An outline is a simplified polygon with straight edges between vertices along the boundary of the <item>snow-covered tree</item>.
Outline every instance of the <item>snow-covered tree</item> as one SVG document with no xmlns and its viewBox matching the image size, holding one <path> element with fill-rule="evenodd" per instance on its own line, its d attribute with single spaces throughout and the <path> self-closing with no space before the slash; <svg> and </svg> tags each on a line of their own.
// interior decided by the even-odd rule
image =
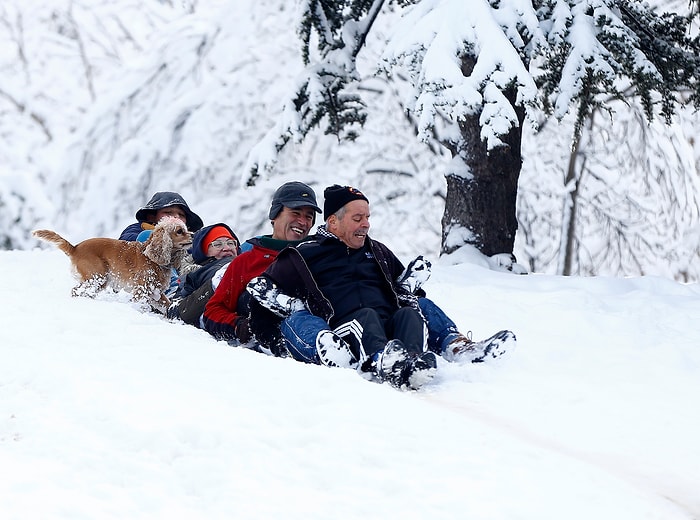
<svg viewBox="0 0 700 520">
<path fill-rule="evenodd" d="M 594 111 L 605 109 L 607 101 L 637 97 L 648 120 L 658 114 L 668 121 L 681 101 L 700 104 L 697 77 L 700 66 L 698 41 L 687 33 L 691 18 L 671 13 L 659 15 L 642 2 L 620 0 L 409 0 L 390 2 L 382 0 L 300 1 L 300 32 L 307 68 L 277 125 L 251 154 L 249 183 L 274 162 L 277 153 L 290 140 L 302 141 L 311 128 L 321 124 L 327 132 L 351 139 L 357 137 L 357 126 L 367 117 L 354 86 L 359 78 L 355 62 L 378 16 L 389 8 L 404 8 L 405 14 L 385 48 L 380 67 L 397 77 L 406 76 L 411 84 L 402 103 L 415 120 L 420 139 L 437 142 L 449 150 L 453 159 L 445 174 L 447 191 L 442 227 L 442 251 L 447 254 L 468 243 L 488 255 L 512 251 L 517 227 L 516 198 L 521 165 L 521 142 L 526 113 L 543 109 L 561 120 L 573 107 L 575 118 L 572 140 L 579 140 L 584 123 Z M 682 101 L 679 94 L 682 90 L 688 94 Z"/>
<path fill-rule="evenodd" d="M 151 35 L 149 48 L 131 66 L 121 68 L 112 84 L 97 91 L 99 100 L 84 114 L 81 125 L 61 143 L 65 151 L 55 163 L 47 189 L 54 197 L 57 213 L 50 225 L 75 237 L 116 236 L 133 220 L 136 209 L 158 190 L 178 190 L 207 223 L 224 221 L 230 224 L 241 238 L 269 232 L 268 209 L 272 193 L 283 181 L 300 180 L 311 185 L 320 197 L 324 186 L 337 182 L 360 182 L 372 200 L 374 229 L 403 259 L 421 253 L 433 256 L 439 252 L 439 221 L 444 201 L 444 178 L 424 173 L 443 170 L 446 157 L 423 146 L 405 146 L 415 141 L 413 129 L 403 114 L 392 84 L 381 77 L 368 79 L 361 86 L 376 116 L 370 120 L 356 143 L 339 143 L 335 137 L 313 132 L 301 145 L 284 149 L 274 173 L 252 186 L 245 186 L 245 162 L 250 148 L 261 139 L 280 111 L 279 100 L 291 89 L 300 66 L 294 28 L 288 25 L 295 7 L 284 0 L 223 0 L 198 4 L 196 11 L 164 25 Z M 415 218 L 415 208 L 421 208 L 422 219 Z"/>
<path fill-rule="evenodd" d="M 282 0 L 141 1 L 133 0 L 10 0 L 0 5 L 0 69 L 2 74 L 0 105 L 0 248 L 29 248 L 37 246 L 28 236 L 31 228 L 49 226 L 77 240 L 91 236 L 115 236 L 133 220 L 135 209 L 157 190 L 179 190 L 207 222 L 226 221 L 243 237 L 270 231 L 267 213 L 270 195 L 281 182 L 303 179 L 320 192 L 325 185 L 337 182 L 359 185 L 371 197 L 374 235 L 389 244 L 402 259 L 420 254 L 437 255 L 441 246 L 441 216 L 445 207 L 447 184 L 442 174 L 454 166 L 450 150 L 434 137 L 450 128 L 438 125 L 423 145 L 415 140 L 421 120 L 415 110 L 404 115 L 402 105 L 413 99 L 414 88 L 407 73 L 394 68 L 392 77 L 372 74 L 387 55 L 389 36 L 396 33 L 403 9 L 386 3 L 356 57 L 339 47 L 335 53 L 350 61 L 359 80 L 347 81 L 341 91 L 347 112 L 338 104 L 336 121 L 366 115 L 364 127 L 346 125 L 342 131 L 355 142 L 311 130 L 299 144 L 256 156 L 279 157 L 273 172 L 257 178 L 255 186 L 248 186 L 247 153 L 280 117 L 281 99 L 308 81 L 291 19 L 299 19 L 299 5 Z M 598 108 L 583 127 L 576 153 L 570 152 L 576 113 L 571 111 L 559 122 L 552 118 L 537 128 L 523 125 L 523 167 L 518 186 L 516 256 L 537 272 L 562 273 L 561 249 L 571 235 L 571 273 L 612 275 L 659 274 L 683 280 L 700 280 L 700 227 L 697 222 L 698 118 L 684 109 L 669 128 L 658 118 L 650 125 L 644 120 L 642 104 L 631 98 L 608 105 L 614 116 Z M 574 192 L 577 198 L 574 233 L 565 234 L 565 211 Z M 309 63 L 318 63 L 317 32 L 310 30 Z M 687 0 L 657 0 L 665 8 L 687 8 Z M 576 193 L 566 181 L 567 170 L 580 176 Z M 442 259 L 449 262 L 465 261 L 466 250 Z M 287 123 L 300 123 L 299 114 L 290 110 Z M 311 84 L 315 96 L 324 96 L 319 82 Z M 328 118 L 318 113 L 321 126 Z"/>
<path fill-rule="evenodd" d="M 584 126 L 574 149 L 568 147 L 575 120 L 572 114 L 560 122 L 549 120 L 536 133 L 526 132 L 523 146 L 528 152 L 521 175 L 518 206 L 519 231 L 516 240 L 517 257 L 533 271 L 554 274 L 597 275 L 633 275 L 656 274 L 687 281 L 700 277 L 698 258 L 700 250 L 700 183 L 691 134 L 685 126 L 699 120 L 689 109 L 682 109 L 669 126 L 660 120 L 646 122 L 641 104 L 631 101 L 610 103 L 610 108 L 619 112 L 614 122 L 605 111 L 595 111 Z"/>
<path fill-rule="evenodd" d="M 96 0 L 24 0 L 20 2 L 0 2 L 0 247 L 13 248 L 26 246 L 28 233 L 39 220 L 50 218 L 54 213 L 53 204 L 61 204 L 57 191 L 44 189 L 47 183 L 52 186 L 60 185 L 63 179 L 51 178 L 63 152 L 64 139 L 79 127 L 85 114 L 91 106 L 104 101 L 99 96 L 114 80 L 124 62 L 129 62 L 148 48 L 149 37 L 160 27 L 178 16 L 179 10 L 158 0 L 123 0 L 119 2 Z M 70 189 L 78 193 L 81 187 L 74 185 Z"/>
<path fill-rule="evenodd" d="M 526 131 L 524 148 L 527 152 L 520 183 L 518 206 L 519 233 L 516 239 L 516 255 L 534 271 L 561 274 L 602 274 L 623 275 L 660 274 L 684 281 L 695 280 L 699 276 L 700 240 L 697 231 L 700 226 L 700 182 L 695 128 L 700 120 L 696 111 L 682 106 L 669 124 L 658 118 L 650 122 L 646 119 L 639 99 L 629 95 L 624 101 L 607 102 L 607 110 L 593 110 L 572 144 L 575 114 L 569 114 L 558 124 L 550 120 L 539 126 L 536 134 Z M 655 7 L 692 15 L 685 0 L 651 2 Z"/>
</svg>

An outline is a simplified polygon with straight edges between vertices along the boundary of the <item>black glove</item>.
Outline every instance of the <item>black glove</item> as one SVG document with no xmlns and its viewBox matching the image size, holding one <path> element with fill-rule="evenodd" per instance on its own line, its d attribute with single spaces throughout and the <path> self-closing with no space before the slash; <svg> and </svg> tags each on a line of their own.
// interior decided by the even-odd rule
<svg viewBox="0 0 700 520">
<path fill-rule="evenodd" d="M 249 318 L 240 316 L 236 319 L 234 323 L 235 334 L 237 338 L 241 344 L 246 344 L 250 342 L 253 338 L 250 328 Z"/>
<path fill-rule="evenodd" d="M 179 298 L 172 301 L 166 312 L 166 317 L 170 319 L 176 319 L 180 318 L 180 310 L 179 308 L 181 301 Z"/>
</svg>

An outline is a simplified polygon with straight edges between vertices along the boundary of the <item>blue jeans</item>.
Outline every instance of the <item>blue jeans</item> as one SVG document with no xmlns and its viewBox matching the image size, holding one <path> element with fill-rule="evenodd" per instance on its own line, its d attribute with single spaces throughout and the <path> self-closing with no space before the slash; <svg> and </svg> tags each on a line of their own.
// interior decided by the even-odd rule
<svg viewBox="0 0 700 520">
<path fill-rule="evenodd" d="M 304 362 L 318 364 L 319 360 L 316 348 L 316 338 L 321 330 L 332 330 L 326 321 L 319 317 L 314 315 L 307 310 L 294 312 L 282 321 L 280 328 L 288 350 L 294 359 Z M 418 298 L 419 305 L 427 323 L 428 337 L 428 349 L 440 355 L 454 335 L 458 333 L 457 325 L 432 301 L 426 298 Z"/>
<path fill-rule="evenodd" d="M 455 323 L 446 315 L 444 311 L 431 300 L 427 298 L 418 298 L 419 306 L 427 323 L 428 333 L 428 349 L 436 354 L 441 355 L 449 342 L 459 332 Z"/>
<path fill-rule="evenodd" d="M 320 362 L 316 348 L 316 339 L 320 331 L 325 330 L 330 330 L 328 323 L 323 319 L 311 313 L 307 310 L 295 311 L 281 322 L 280 329 L 287 348 L 290 354 L 295 360 L 315 364 L 320 364 Z"/>
</svg>

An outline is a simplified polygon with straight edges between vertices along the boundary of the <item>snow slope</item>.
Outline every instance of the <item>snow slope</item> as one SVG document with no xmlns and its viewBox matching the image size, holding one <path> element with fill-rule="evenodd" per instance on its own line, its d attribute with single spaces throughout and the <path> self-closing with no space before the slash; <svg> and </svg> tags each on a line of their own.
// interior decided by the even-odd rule
<svg viewBox="0 0 700 520">
<path fill-rule="evenodd" d="M 0 291 L 5 300 L 0 331 L 0 506 L 3 519 L 152 519 L 156 518 L 415 519 L 700 519 L 700 416 L 696 402 L 700 394 L 700 287 L 657 278 L 574 278 L 496 273 L 470 263 L 452 267 L 436 261 L 426 290 L 460 325 L 479 339 L 505 327 L 518 334 L 518 348 L 507 359 L 488 365 L 440 364 L 437 378 L 419 392 L 407 393 L 366 381 L 352 371 L 305 365 L 227 346 L 196 329 L 143 312 L 122 294 L 104 295 L 95 300 L 69 297 L 73 283 L 67 258 L 58 251 L 0 251 Z"/>
</svg>

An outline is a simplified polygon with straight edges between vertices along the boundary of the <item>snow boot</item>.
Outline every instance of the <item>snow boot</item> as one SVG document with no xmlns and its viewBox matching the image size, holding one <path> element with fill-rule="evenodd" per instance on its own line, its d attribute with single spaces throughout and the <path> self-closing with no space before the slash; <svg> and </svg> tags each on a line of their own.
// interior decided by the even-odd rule
<svg viewBox="0 0 700 520">
<path fill-rule="evenodd" d="M 351 351 L 348 343 L 331 330 L 321 330 L 316 337 L 316 348 L 321 364 L 331 367 L 356 368 L 358 363 Z"/>
<path fill-rule="evenodd" d="M 448 338 L 449 342 L 442 356 L 449 361 L 456 362 L 468 361 L 472 363 L 478 363 L 486 361 L 490 359 L 497 359 L 516 346 L 516 335 L 512 332 L 507 330 L 503 330 L 484 340 L 476 342 L 471 340 L 471 332 L 466 336 L 460 333 L 454 334 L 452 338 Z"/>
<path fill-rule="evenodd" d="M 417 390 L 435 376 L 437 362 L 435 354 L 431 352 L 409 353 L 400 340 L 394 339 L 389 341 L 383 350 L 378 353 L 374 369 L 375 373 L 381 381 L 386 381 L 395 388 Z"/>
<path fill-rule="evenodd" d="M 410 359 L 410 367 L 405 376 L 407 380 L 406 386 L 413 390 L 417 390 L 425 384 L 432 380 L 436 373 L 437 369 L 437 357 L 433 352 L 427 351 L 422 353 L 414 354 Z"/>
</svg>

